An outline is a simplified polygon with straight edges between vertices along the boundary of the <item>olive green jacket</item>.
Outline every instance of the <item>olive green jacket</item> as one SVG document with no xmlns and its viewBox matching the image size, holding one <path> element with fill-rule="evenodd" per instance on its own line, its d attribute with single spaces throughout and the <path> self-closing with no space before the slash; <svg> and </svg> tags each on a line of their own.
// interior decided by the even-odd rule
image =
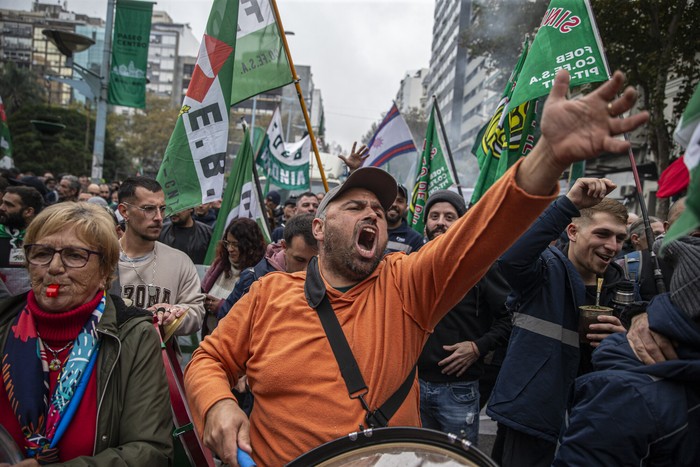
<svg viewBox="0 0 700 467">
<path fill-rule="evenodd" d="M 106 307 L 97 329 L 101 342 L 97 363 L 97 399 L 98 403 L 96 431 L 93 456 L 83 456 L 61 464 L 69 467 L 88 466 L 169 466 L 173 463 L 172 418 L 167 381 L 161 355 L 159 340 L 151 321 L 151 315 L 140 309 L 126 306 L 120 298 L 108 295 Z M 26 294 L 0 301 L 0 349 L 4 349 L 6 339 L 13 319 L 26 303 Z"/>
</svg>

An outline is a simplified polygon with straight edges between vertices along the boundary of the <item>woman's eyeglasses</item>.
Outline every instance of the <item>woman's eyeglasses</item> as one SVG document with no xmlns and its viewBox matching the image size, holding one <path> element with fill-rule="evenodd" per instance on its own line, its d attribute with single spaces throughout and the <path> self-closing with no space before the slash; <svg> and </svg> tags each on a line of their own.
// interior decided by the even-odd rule
<svg viewBox="0 0 700 467">
<path fill-rule="evenodd" d="M 60 255 L 61 261 L 66 268 L 81 268 L 85 266 L 89 260 L 90 255 L 102 256 L 102 253 L 78 247 L 68 247 L 59 249 L 55 249 L 51 246 L 39 244 L 30 244 L 24 246 L 26 258 L 30 264 L 38 266 L 45 266 L 51 263 L 56 253 Z"/>
<path fill-rule="evenodd" d="M 222 240 L 222 244 L 225 249 L 228 249 L 229 247 L 234 248 L 238 248 L 238 242 L 236 241 L 228 242 L 230 241 Z"/>
</svg>

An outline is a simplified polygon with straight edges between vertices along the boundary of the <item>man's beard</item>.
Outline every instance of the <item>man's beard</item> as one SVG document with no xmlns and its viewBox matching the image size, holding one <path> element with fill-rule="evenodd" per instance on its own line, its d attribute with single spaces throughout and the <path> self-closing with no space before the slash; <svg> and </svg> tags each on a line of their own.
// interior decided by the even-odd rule
<svg viewBox="0 0 700 467">
<path fill-rule="evenodd" d="M 7 228 L 23 230 L 26 226 L 24 219 L 20 213 L 13 213 L 11 214 L 8 213 L 4 214 L 0 214 L 0 224 L 4 224 Z"/>
<path fill-rule="evenodd" d="M 443 234 L 448 230 L 444 227 L 442 226 L 438 226 L 434 229 L 430 230 L 426 228 L 426 236 L 428 240 L 432 240 L 441 234 Z"/>
<path fill-rule="evenodd" d="M 390 209 L 387 213 L 387 221 L 389 224 L 393 224 L 400 223 L 401 220 L 403 216 L 402 215 L 399 211 L 396 211 L 392 209 Z"/>
<path fill-rule="evenodd" d="M 326 223 L 326 231 L 323 246 L 324 261 L 328 261 L 329 267 L 351 281 L 359 282 L 368 277 L 376 268 L 383 257 L 386 246 L 386 242 L 382 245 L 378 244 L 373 258 L 367 259 L 360 257 L 356 250 L 353 239 L 357 237 L 357 231 L 362 224 L 357 225 L 348 246 L 342 239 L 340 233 L 335 230 Z"/>
<path fill-rule="evenodd" d="M 162 224 L 160 229 L 159 229 L 157 234 L 152 234 L 152 235 L 147 232 L 149 231 L 144 229 L 143 233 L 135 229 L 133 229 L 133 233 L 137 236 L 144 240 L 149 241 L 157 241 L 159 238 L 162 231 Z M 127 227 L 127 232 L 129 228 L 130 227 Z"/>
</svg>

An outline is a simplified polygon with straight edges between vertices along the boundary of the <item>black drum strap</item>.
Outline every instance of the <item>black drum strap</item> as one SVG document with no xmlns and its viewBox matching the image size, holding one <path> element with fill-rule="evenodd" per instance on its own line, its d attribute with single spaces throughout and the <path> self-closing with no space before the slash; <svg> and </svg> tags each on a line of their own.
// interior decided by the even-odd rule
<svg viewBox="0 0 700 467">
<path fill-rule="evenodd" d="M 331 305 L 318 270 L 317 258 L 313 257 L 308 266 L 305 287 L 305 295 L 310 306 L 316 309 L 346 385 L 350 398 L 358 399 L 367 414 L 365 419 L 369 427 L 375 428 L 388 426 L 388 422 L 401 405 L 409 393 L 415 378 L 416 367 L 412 369 L 407 378 L 401 385 L 381 407 L 372 411 L 364 399 L 368 389 L 349 345 Z"/>
</svg>

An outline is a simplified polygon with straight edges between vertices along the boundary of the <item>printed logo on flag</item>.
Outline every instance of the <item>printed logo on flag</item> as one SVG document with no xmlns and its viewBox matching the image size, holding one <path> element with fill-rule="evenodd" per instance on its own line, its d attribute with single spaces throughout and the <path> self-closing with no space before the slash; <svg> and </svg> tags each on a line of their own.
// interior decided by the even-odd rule
<svg viewBox="0 0 700 467">
<path fill-rule="evenodd" d="M 485 153 L 491 152 L 492 156 L 499 159 L 504 148 L 507 144 L 510 151 L 518 151 L 523 133 L 527 119 L 527 114 L 530 102 L 526 102 L 511 110 L 507 109 L 508 99 L 504 97 L 499 104 L 495 113 L 489 123 L 481 143 L 482 149 Z M 507 117 L 510 130 L 510 141 L 508 139 L 504 124 Z M 508 112 L 504 115 L 504 110 Z"/>
</svg>

